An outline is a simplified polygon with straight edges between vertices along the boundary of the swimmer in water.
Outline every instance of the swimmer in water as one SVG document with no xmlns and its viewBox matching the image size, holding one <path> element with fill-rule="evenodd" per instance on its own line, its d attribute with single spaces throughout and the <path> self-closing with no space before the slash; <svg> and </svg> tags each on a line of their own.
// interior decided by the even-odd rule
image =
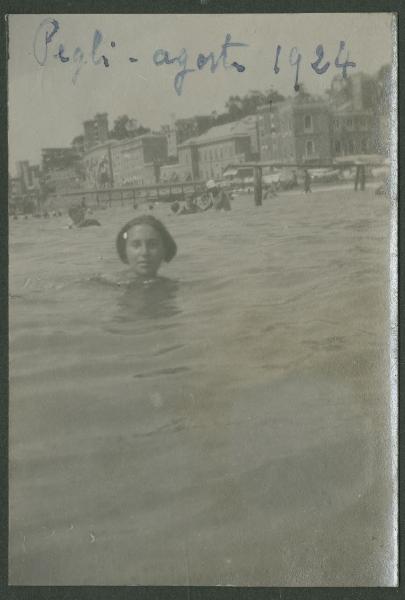
<svg viewBox="0 0 405 600">
<path fill-rule="evenodd" d="M 156 279 L 157 273 L 163 261 L 170 262 L 176 254 L 177 250 L 177 246 L 171 235 L 160 221 L 151 215 L 145 215 L 134 218 L 124 225 L 118 234 L 116 240 L 116 246 L 118 254 L 122 262 L 129 265 L 138 279 L 144 282 L 150 281 Z"/>
</svg>

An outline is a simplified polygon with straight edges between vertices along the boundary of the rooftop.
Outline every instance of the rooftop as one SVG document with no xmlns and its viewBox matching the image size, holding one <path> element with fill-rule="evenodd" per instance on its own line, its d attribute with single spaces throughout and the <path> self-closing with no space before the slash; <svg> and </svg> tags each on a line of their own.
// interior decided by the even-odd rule
<svg viewBox="0 0 405 600">
<path fill-rule="evenodd" d="M 179 148 L 185 147 L 189 145 L 210 143 L 236 137 L 245 137 L 249 135 L 249 130 L 255 121 L 255 116 L 251 115 L 239 121 L 236 121 L 218 126 L 211 127 L 207 132 L 199 136 L 191 138 L 179 145 Z"/>
</svg>

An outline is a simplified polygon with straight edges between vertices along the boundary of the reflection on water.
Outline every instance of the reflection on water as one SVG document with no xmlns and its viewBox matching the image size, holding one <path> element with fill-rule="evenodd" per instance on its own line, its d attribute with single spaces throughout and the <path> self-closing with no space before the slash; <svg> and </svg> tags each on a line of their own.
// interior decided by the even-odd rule
<svg viewBox="0 0 405 600">
<path fill-rule="evenodd" d="M 388 453 L 384 447 L 387 392 L 386 384 L 387 318 L 388 212 L 381 199 L 368 192 L 354 196 L 335 192 L 333 196 L 314 192 L 309 199 L 287 194 L 252 210 L 251 200 L 234 201 L 232 213 L 195 215 L 183 220 L 170 217 L 166 206 L 155 209 L 177 241 L 179 254 L 162 272 L 171 278 L 160 278 L 150 284 L 105 285 L 93 275 L 102 271 L 111 283 L 120 266 L 112 243 L 118 230 L 131 216 L 131 209 L 115 207 L 99 216 L 103 226 L 84 230 L 57 229 L 54 222 L 16 221 L 11 233 L 10 377 L 10 583 L 18 585 L 309 585 L 386 585 L 394 580 L 386 565 L 391 553 L 386 518 L 390 506 L 387 494 Z"/>
</svg>

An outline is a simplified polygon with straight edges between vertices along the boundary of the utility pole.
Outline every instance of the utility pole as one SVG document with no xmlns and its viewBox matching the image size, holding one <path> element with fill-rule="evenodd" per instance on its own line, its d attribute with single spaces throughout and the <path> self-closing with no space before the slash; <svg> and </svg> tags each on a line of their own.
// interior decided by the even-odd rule
<svg viewBox="0 0 405 600">
<path fill-rule="evenodd" d="M 258 166 L 253 167 L 254 173 L 254 201 L 256 206 L 261 206 L 262 204 L 262 167 Z"/>
</svg>

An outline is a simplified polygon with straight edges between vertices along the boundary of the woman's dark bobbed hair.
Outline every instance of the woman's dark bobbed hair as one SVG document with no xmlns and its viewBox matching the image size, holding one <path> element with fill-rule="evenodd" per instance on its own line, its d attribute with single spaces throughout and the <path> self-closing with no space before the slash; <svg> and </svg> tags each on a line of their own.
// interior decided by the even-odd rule
<svg viewBox="0 0 405 600">
<path fill-rule="evenodd" d="M 141 215 L 143 216 L 136 217 L 125 224 L 119 232 L 116 239 L 116 248 L 121 261 L 128 264 L 128 260 L 126 252 L 126 234 L 129 230 L 138 225 L 147 225 L 154 228 L 159 234 L 162 240 L 165 251 L 164 261 L 169 262 L 176 256 L 177 246 L 171 235 L 160 221 L 151 215 Z"/>
</svg>

